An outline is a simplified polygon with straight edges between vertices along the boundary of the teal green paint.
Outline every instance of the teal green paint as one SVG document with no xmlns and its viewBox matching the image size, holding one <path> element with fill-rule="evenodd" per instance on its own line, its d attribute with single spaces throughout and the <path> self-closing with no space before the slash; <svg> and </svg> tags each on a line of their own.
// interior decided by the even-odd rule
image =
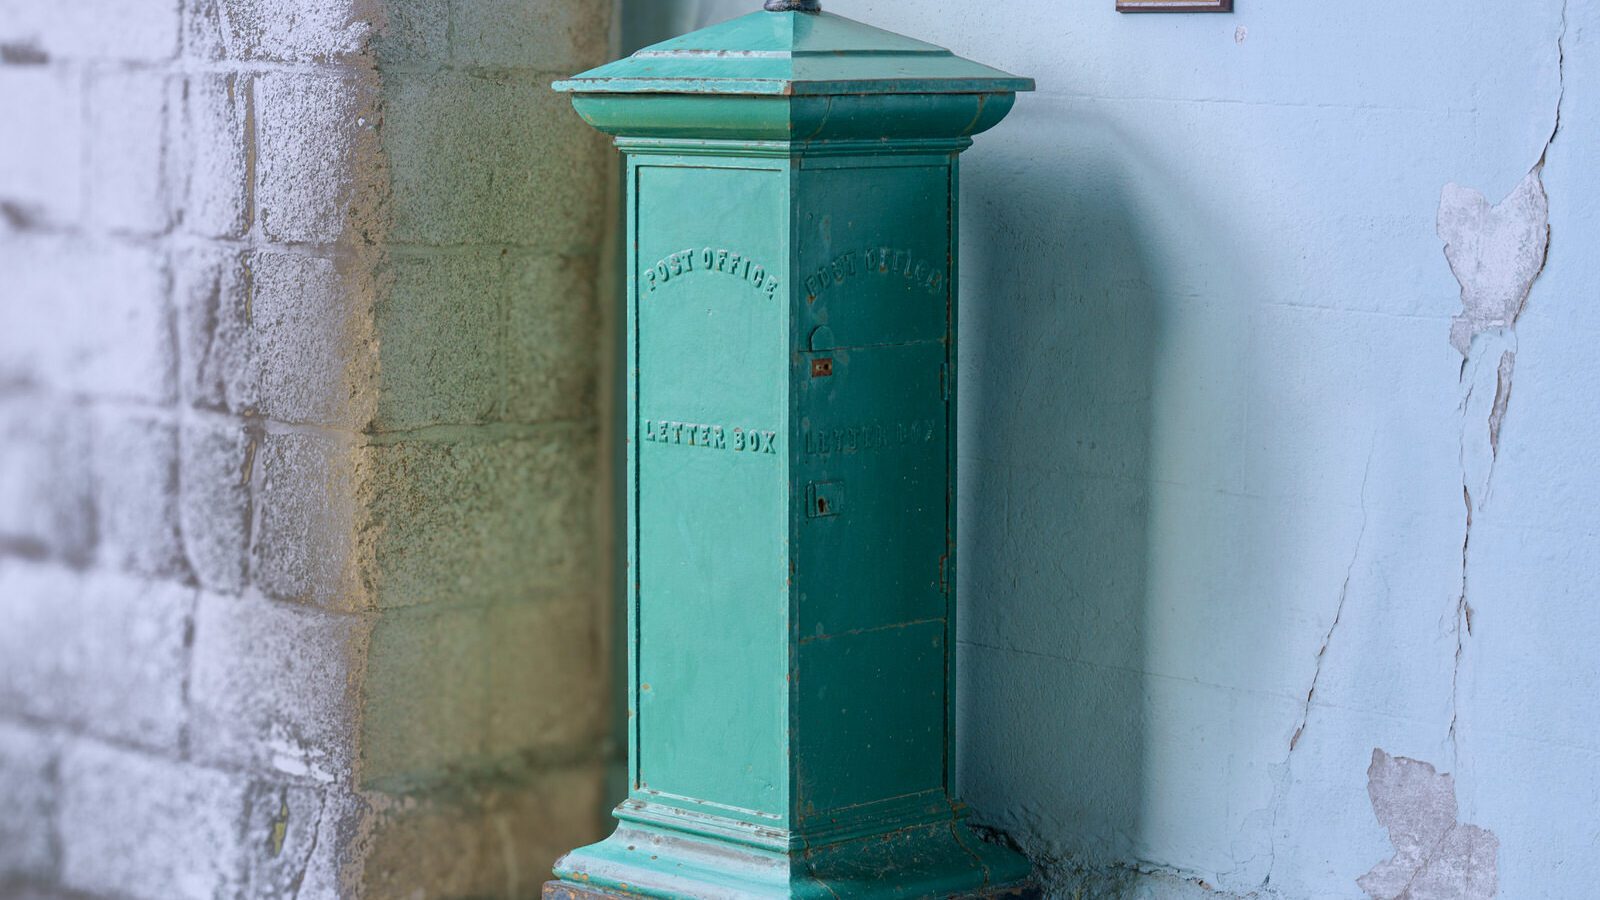
<svg viewBox="0 0 1600 900">
<path fill-rule="evenodd" d="M 847 96 L 865 94 L 998 93 L 1032 89 L 1032 82 L 956 56 L 945 49 L 835 15 L 751 14 L 652 46 L 626 58 L 555 84 L 557 90 L 611 94 L 632 93 Z"/>
<path fill-rule="evenodd" d="M 950 895 L 1015 882 L 1029 872 L 1020 856 L 974 839 L 951 792 L 954 565 L 954 319 L 956 158 L 972 135 L 996 124 L 1030 82 L 957 58 L 938 48 L 825 14 L 758 13 L 673 41 L 559 84 L 587 122 L 614 136 L 628 158 L 627 478 L 630 790 L 613 837 L 564 857 L 557 876 L 593 888 L 646 896 L 897 897 Z"/>
</svg>

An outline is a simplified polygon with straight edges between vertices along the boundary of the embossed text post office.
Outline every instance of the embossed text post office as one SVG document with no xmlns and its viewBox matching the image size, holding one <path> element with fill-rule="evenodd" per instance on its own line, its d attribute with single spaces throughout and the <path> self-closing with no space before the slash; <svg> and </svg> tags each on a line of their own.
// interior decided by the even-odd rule
<svg viewBox="0 0 1600 900">
<path fill-rule="evenodd" d="M 955 56 L 944 49 L 817 10 L 814 0 L 769 0 L 767 9 L 670 41 L 557 84 L 587 123 L 613 136 L 626 155 L 628 188 L 627 526 L 630 792 L 611 838 L 565 855 L 545 893 L 562 897 L 925 897 L 1013 895 L 1030 871 L 1016 852 L 977 839 L 953 796 L 954 452 L 957 160 L 974 135 L 997 124 L 1032 82 Z"/>
</svg>

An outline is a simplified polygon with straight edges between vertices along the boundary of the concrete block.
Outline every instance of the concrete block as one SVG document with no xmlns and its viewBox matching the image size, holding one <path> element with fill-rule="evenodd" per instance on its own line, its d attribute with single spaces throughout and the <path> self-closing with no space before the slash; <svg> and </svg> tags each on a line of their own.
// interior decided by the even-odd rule
<svg viewBox="0 0 1600 900">
<path fill-rule="evenodd" d="M 385 0 L 384 21 L 379 24 L 371 42 L 371 50 L 380 68 L 409 64 L 442 63 L 449 61 L 450 4 L 434 0 Z"/>
<path fill-rule="evenodd" d="M 378 347 L 371 339 L 371 296 L 352 286 L 333 259 L 294 253 L 261 251 L 244 255 L 218 248 L 198 248 L 175 254 L 174 291 L 178 305 L 180 357 L 179 378 L 183 400 L 191 405 L 243 415 L 260 414 L 279 422 L 358 427 L 371 420 L 377 400 L 374 384 Z"/>
<path fill-rule="evenodd" d="M 352 71 L 341 75 L 275 74 L 261 76 L 256 83 L 258 210 L 264 232 L 272 240 L 332 244 L 348 230 L 374 238 L 383 231 L 378 203 L 387 187 L 379 141 L 376 74 Z M 385 133 L 393 128 L 385 114 Z"/>
<path fill-rule="evenodd" d="M 0 721 L 0 885 L 19 878 L 49 878 L 54 871 L 54 812 L 57 788 L 55 774 L 56 747 L 53 739 L 34 730 Z"/>
<path fill-rule="evenodd" d="M 541 72 L 571 73 L 598 65 L 608 60 L 611 6 L 586 0 L 551 0 L 532 4 L 517 0 L 476 0 L 470 3 L 451 4 L 455 62 L 461 65 L 520 68 Z"/>
<path fill-rule="evenodd" d="M 0 548 L 35 556 L 52 556 L 77 565 L 88 563 L 95 547 L 95 523 L 89 457 L 89 425 L 80 408 L 37 398 L 20 397 L 0 402 Z"/>
<path fill-rule="evenodd" d="M 207 763 L 272 772 L 275 779 L 327 784 L 347 774 L 353 757 L 355 707 L 369 627 L 365 620 L 252 596 L 232 597 L 203 592 L 197 608 L 190 694 L 192 709 L 191 750 L 194 759 Z"/>
<path fill-rule="evenodd" d="M 470 806 L 406 799 L 367 819 L 370 830 L 369 849 L 359 877 L 372 896 L 404 896 L 422 882 L 428 884 L 431 891 L 442 898 L 503 895 L 505 882 L 493 860 L 484 856 L 484 823 L 481 810 Z"/>
<path fill-rule="evenodd" d="M 175 396 L 175 352 L 172 339 L 172 316 L 167 300 L 168 280 L 162 255 L 152 250 L 108 244 L 94 247 L 84 256 L 70 262 L 87 267 L 87 271 L 75 270 L 55 283 L 74 293 L 77 301 L 71 305 L 75 338 L 69 346 L 71 355 L 61 361 L 71 374 L 68 382 L 74 391 L 100 397 L 168 404 Z"/>
<path fill-rule="evenodd" d="M 443 74 L 392 77 L 386 85 L 384 148 L 389 157 L 394 187 L 394 240 L 435 245 L 477 243 L 534 246 L 555 253 L 581 252 L 597 245 L 608 211 L 605 200 L 611 152 L 603 137 L 572 114 L 568 100 L 549 90 L 544 79 L 531 76 Z"/>
<path fill-rule="evenodd" d="M 93 422 L 94 496 L 98 527 L 100 560 L 111 565 L 150 576 L 173 578 L 188 575 L 179 525 L 179 477 L 177 427 L 142 414 L 126 415 L 102 411 Z"/>
<path fill-rule="evenodd" d="M 195 75 L 189 79 L 184 110 L 184 138 L 180 146 L 168 146 L 171 152 L 185 154 L 186 166 L 178 182 L 183 189 L 183 228 L 189 232 L 210 237 L 241 237 L 249 227 L 249 190 L 250 166 L 247 150 L 247 130 L 250 126 L 252 83 L 248 76 L 234 74 L 216 75 Z"/>
<path fill-rule="evenodd" d="M 306 601 L 340 609 L 362 608 L 367 602 L 355 583 L 352 551 L 355 531 L 352 500 L 355 482 L 354 452 L 345 442 L 324 435 L 268 434 L 262 439 L 253 463 L 261 469 L 257 501 L 259 508 L 251 565 L 253 582 L 267 595 L 281 599 Z"/>
<path fill-rule="evenodd" d="M 416 884 L 427 883 L 438 896 L 536 896 L 560 854 L 603 837 L 601 768 L 582 764 L 529 774 L 512 783 L 462 799 L 459 792 L 408 797 L 371 818 L 370 852 L 363 867 L 366 887 L 376 896 L 402 896 Z"/>
<path fill-rule="evenodd" d="M 242 777 L 182 762 L 160 759 L 83 740 L 68 747 L 62 756 L 60 821 L 62 881 L 69 887 L 91 893 L 151 900 L 203 900 L 238 895 L 245 853 L 240 824 L 244 817 L 247 783 Z"/>
<path fill-rule="evenodd" d="M 82 585 L 79 575 L 57 566 L 0 558 L 0 642 L 0 712 L 30 714 L 51 702 L 56 674 L 62 667 L 60 649 L 53 645 L 66 635 L 68 611 L 81 608 Z"/>
<path fill-rule="evenodd" d="M 5 272 L 5 302 L 0 304 L 0 382 L 31 384 L 98 397 L 157 403 L 169 402 L 174 393 L 175 372 L 165 268 L 161 255 L 153 250 L 114 243 L 87 243 L 50 237 L 28 237 L 0 242 L 0 272 Z"/>
<path fill-rule="evenodd" d="M 259 252 L 247 260 L 250 272 L 243 346 L 226 350 L 226 393 L 235 411 L 256 406 L 259 412 L 277 421 L 358 427 L 371 419 L 374 402 L 372 385 L 377 350 L 370 337 L 370 309 L 359 286 L 351 283 L 333 260 L 295 254 Z"/>
<path fill-rule="evenodd" d="M 498 259 L 452 253 L 447 255 L 394 256 L 390 270 L 391 293 L 376 309 L 382 385 L 377 404 L 379 428 L 397 430 L 442 423 L 470 424 L 488 421 L 495 413 L 500 394 L 502 362 L 500 338 L 502 289 Z"/>
<path fill-rule="evenodd" d="M 426 603 L 481 604 L 565 595 L 595 579 L 594 495 L 596 474 L 596 446 L 592 432 L 560 425 L 531 438 L 476 444 L 449 444 L 414 441 L 372 448 L 363 485 L 370 543 L 365 560 L 379 606 L 396 607 Z"/>
<path fill-rule="evenodd" d="M 78 60 L 157 61 L 173 58 L 177 52 L 178 22 L 178 0 L 80 0 L 70 3 L 46 2 L 13 2 L 5 4 L 5 16 L 0 16 L 0 44 L 28 46 L 46 59 L 61 58 Z"/>
<path fill-rule="evenodd" d="M 564 601 L 492 606 L 488 613 L 490 679 L 488 748 L 490 756 L 501 757 L 529 749 L 591 749 L 598 746 L 609 698 L 605 644 L 599 632 L 596 613 L 601 602 L 598 594 Z"/>
<path fill-rule="evenodd" d="M 166 231 L 172 222 L 172 197 L 167 185 L 168 167 L 168 148 L 174 143 L 169 132 L 168 99 L 180 105 L 182 85 L 159 73 L 144 71 L 115 71 L 92 76 L 89 85 L 88 171 L 89 217 L 95 225 L 115 231 L 154 234 Z"/>
<path fill-rule="evenodd" d="M 596 417 L 600 361 L 607 357 L 601 345 L 599 308 L 596 299 L 596 263 L 590 258 L 525 255 L 510 260 L 507 345 L 507 419 L 520 422 L 591 421 Z"/>
<path fill-rule="evenodd" d="M 246 317 L 251 288 L 249 266 L 240 251 L 218 247 L 198 247 L 175 252 L 173 259 L 173 290 L 177 321 L 178 359 L 178 391 L 181 402 L 197 407 L 239 413 L 253 412 L 258 404 L 257 385 L 260 377 L 252 370 Z"/>
<path fill-rule="evenodd" d="M 183 549 L 189 569 L 201 586 L 237 594 L 246 584 L 250 511 L 250 482 L 257 442 L 241 424 L 185 423 L 180 434 L 178 503 Z"/>
<path fill-rule="evenodd" d="M 486 616 L 481 609 L 443 611 L 391 612 L 383 614 L 373 629 L 363 694 L 360 777 L 362 786 L 391 790 L 417 780 L 433 779 L 455 767 L 481 759 L 484 748 L 488 686 L 488 640 Z"/>
<path fill-rule="evenodd" d="M 607 814 L 604 769 L 600 764 L 581 763 L 543 770 L 516 787 L 496 794 L 488 805 L 488 856 L 501 860 L 502 881 L 512 896 L 532 896 L 549 877 L 557 858 L 573 849 L 602 839 L 615 824 Z"/>
<path fill-rule="evenodd" d="M 346 62 L 363 52 L 375 29 L 373 5 L 350 0 L 311 3 L 296 2 L 286 5 L 280 0 L 216 0 L 215 4 L 207 4 L 190 17 L 192 21 L 218 26 L 218 38 L 226 55 L 232 59 L 301 62 Z"/>
<path fill-rule="evenodd" d="M 0 565 L 0 648 L 0 706 L 106 737 L 159 750 L 177 750 L 184 718 L 183 687 L 186 664 L 185 643 L 195 592 L 179 585 L 109 573 L 82 577 L 55 566 L 12 561 Z"/>
<path fill-rule="evenodd" d="M 68 71 L 53 67 L 0 66 L 0 102 L 7 137 L 0 144 L 0 217 L 20 226 L 58 226 L 78 222 L 85 199 L 81 163 L 84 141 L 84 129 L 81 79 Z M 11 25 L 0 16 L 0 33 L 11 32 Z"/>
</svg>

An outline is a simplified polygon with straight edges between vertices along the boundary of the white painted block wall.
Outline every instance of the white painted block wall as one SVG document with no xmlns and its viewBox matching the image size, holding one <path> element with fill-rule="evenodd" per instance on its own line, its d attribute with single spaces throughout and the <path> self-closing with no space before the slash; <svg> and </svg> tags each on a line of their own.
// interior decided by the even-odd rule
<svg viewBox="0 0 1600 900">
<path fill-rule="evenodd" d="M 611 153 L 546 85 L 609 54 L 606 3 L 417 0 L 0 0 L 0 896 L 180 898 L 263 897 L 532 896 L 558 853 L 598 835 L 607 740 L 599 442 L 600 315 L 596 289 Z"/>
</svg>

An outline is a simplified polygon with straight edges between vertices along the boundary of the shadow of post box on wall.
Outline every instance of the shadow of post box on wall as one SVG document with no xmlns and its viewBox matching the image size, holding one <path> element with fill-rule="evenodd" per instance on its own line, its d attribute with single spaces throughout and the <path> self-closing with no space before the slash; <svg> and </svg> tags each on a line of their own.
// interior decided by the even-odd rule
<svg viewBox="0 0 1600 900">
<path fill-rule="evenodd" d="M 611 838 L 563 857 L 547 897 L 897 897 L 1012 896 L 1023 890 L 1030 868 L 1014 851 L 977 840 L 953 797 L 954 437 L 957 158 L 975 135 L 997 124 L 1032 82 L 962 59 L 938 47 L 819 11 L 812 2 L 773 0 L 767 9 L 669 41 L 558 84 L 587 123 L 613 136 L 628 160 L 627 520 L 630 792 Z"/>
</svg>

